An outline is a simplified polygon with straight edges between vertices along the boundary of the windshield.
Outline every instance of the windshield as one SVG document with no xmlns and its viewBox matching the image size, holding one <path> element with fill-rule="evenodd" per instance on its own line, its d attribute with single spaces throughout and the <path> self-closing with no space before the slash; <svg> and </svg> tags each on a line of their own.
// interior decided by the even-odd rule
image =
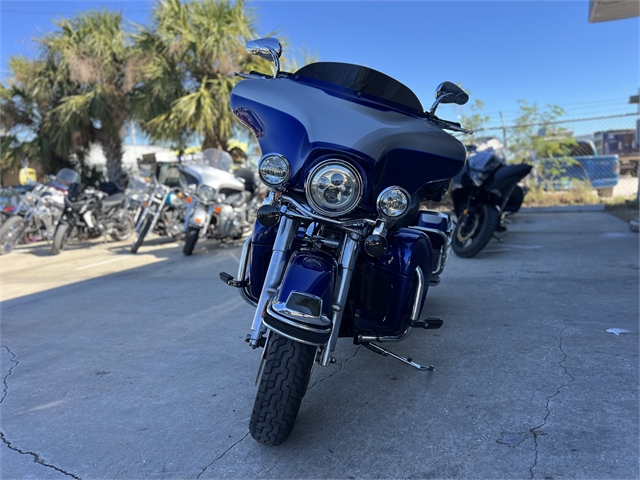
<svg viewBox="0 0 640 480">
<path fill-rule="evenodd" d="M 217 169 L 222 170 L 226 172 L 232 172 L 233 160 L 232 156 L 228 153 L 222 150 L 212 148 L 208 148 L 202 152 L 202 159 L 201 163 Z"/>
<path fill-rule="evenodd" d="M 472 154 L 468 160 L 469 168 L 473 170 L 486 172 L 496 170 L 503 162 L 496 154 L 496 152 L 491 148 Z"/>
<path fill-rule="evenodd" d="M 412 114 L 422 115 L 424 110 L 418 98 L 408 87 L 387 75 L 367 67 L 352 64 L 331 62 L 318 62 L 306 66 L 297 71 L 294 77 L 299 81 L 316 81 L 325 82 L 345 90 L 349 93 L 358 97 L 367 96 L 390 106 Z"/>
<path fill-rule="evenodd" d="M 80 183 L 81 178 L 79 174 L 73 170 L 66 168 L 62 169 L 56 174 L 55 181 L 63 185 L 68 186 L 73 183 Z"/>
</svg>

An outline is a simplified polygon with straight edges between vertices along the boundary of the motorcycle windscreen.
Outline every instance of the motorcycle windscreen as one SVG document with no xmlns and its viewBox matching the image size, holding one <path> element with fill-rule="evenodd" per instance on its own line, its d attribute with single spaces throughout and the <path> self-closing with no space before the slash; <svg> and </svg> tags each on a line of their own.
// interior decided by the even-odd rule
<svg viewBox="0 0 640 480">
<path fill-rule="evenodd" d="M 291 164 L 291 177 L 285 186 L 289 188 L 302 188 L 311 165 L 306 162 L 316 152 L 343 152 L 358 166 L 365 177 L 364 182 L 371 185 L 373 191 L 369 193 L 369 202 L 383 189 L 392 185 L 400 185 L 412 193 L 426 183 L 453 177 L 464 165 L 466 151 L 459 141 L 422 117 L 408 113 L 408 108 L 393 106 L 394 101 L 363 94 L 359 96 L 342 87 L 327 88 L 328 83 L 295 76 L 290 78 L 268 79 L 247 79 L 240 82 L 233 88 L 230 104 L 237 117 L 255 133 L 263 153 L 278 153 L 284 155 Z M 398 101 L 402 96 L 388 95 Z"/>
</svg>

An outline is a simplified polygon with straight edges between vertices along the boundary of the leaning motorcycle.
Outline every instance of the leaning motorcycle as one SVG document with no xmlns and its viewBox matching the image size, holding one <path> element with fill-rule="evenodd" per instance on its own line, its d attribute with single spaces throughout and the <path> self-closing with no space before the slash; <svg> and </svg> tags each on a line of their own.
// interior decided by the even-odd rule
<svg viewBox="0 0 640 480">
<path fill-rule="evenodd" d="M 10 253 L 17 244 L 34 242 L 43 239 L 49 241 L 53 238 L 55 228 L 64 208 L 64 198 L 69 185 L 81 179 L 78 173 L 70 169 L 61 169 L 55 176 L 51 176 L 47 184 L 37 183 L 32 190 L 25 193 L 16 208 L 11 211 L 11 216 L 5 220 L 0 229 L 0 255 Z"/>
<path fill-rule="evenodd" d="M 125 193 L 115 193 L 110 195 L 91 187 L 86 187 L 79 183 L 75 183 L 70 186 L 64 201 L 65 206 L 64 211 L 56 227 L 51 250 L 53 255 L 58 255 L 70 239 L 84 240 L 92 238 L 111 236 L 114 240 L 121 241 L 126 240 L 132 234 L 134 227 L 134 220 L 132 215 L 123 208 L 126 198 Z"/>
<path fill-rule="evenodd" d="M 186 202 L 184 193 L 178 187 L 170 187 L 159 182 L 156 177 L 151 177 L 150 181 L 152 188 L 147 201 L 143 203 L 143 208 L 135 228 L 137 234 L 131 249 L 131 253 L 136 253 L 143 242 L 148 233 L 152 232 L 158 235 L 174 238 L 181 234 L 184 221 L 184 214 L 186 207 Z"/>
<path fill-rule="evenodd" d="M 274 60 L 274 75 L 240 74 L 243 79 L 234 88 L 229 102 L 235 115 L 257 136 L 263 154 L 258 166 L 260 178 L 271 190 L 258 212 L 254 231 L 242 249 L 237 279 L 224 271 L 219 275 L 224 282 L 239 289 L 242 297 L 256 309 L 246 342 L 253 348 L 264 347 L 258 374 L 259 385 L 249 425 L 252 438 L 265 445 L 281 445 L 291 433 L 315 363 L 326 366 L 334 362 L 333 353 L 340 336 L 380 354 L 392 357 L 420 370 L 434 370 L 392 352 L 380 344 L 404 340 L 413 329 L 439 328 L 443 321 L 429 317 L 425 303 L 429 286 L 437 284 L 449 251 L 451 224 L 447 214 L 419 209 L 423 198 L 441 197 L 451 178 L 461 170 L 467 157 L 463 144 L 443 129 L 470 133 L 458 124 L 440 119 L 434 114 L 440 103 L 466 104 L 469 96 L 454 84 L 445 81 L 437 88 L 435 104 L 426 113 L 415 94 L 406 86 L 384 74 L 366 67 L 340 63 L 313 63 L 292 74 L 279 72 L 280 43 L 273 38 L 248 42 L 247 51 Z"/>
<path fill-rule="evenodd" d="M 195 192 L 191 196 L 192 205 L 188 210 L 185 226 L 185 243 L 183 249 L 184 255 L 191 255 L 199 238 L 224 239 L 238 239 L 252 228 L 255 218 L 257 207 L 254 194 L 255 187 L 244 180 L 237 178 L 230 172 L 231 166 L 231 158 L 228 153 L 219 151 L 219 157 L 229 157 L 229 164 L 224 166 L 223 162 L 218 161 L 215 168 L 207 164 L 193 163 L 182 165 L 179 169 L 198 182 Z"/>
<path fill-rule="evenodd" d="M 492 147 L 478 152 L 474 147 L 470 147 L 468 162 L 462 171 L 454 178 L 451 190 L 451 195 L 457 220 L 453 235 L 452 244 L 453 251 L 460 257 L 469 258 L 478 254 L 488 243 L 495 233 L 502 233 L 507 230 L 503 223 L 506 214 L 516 212 L 522 204 L 525 192 L 518 184 L 531 170 L 531 165 L 525 164 L 507 165 L 504 159 Z"/>
</svg>

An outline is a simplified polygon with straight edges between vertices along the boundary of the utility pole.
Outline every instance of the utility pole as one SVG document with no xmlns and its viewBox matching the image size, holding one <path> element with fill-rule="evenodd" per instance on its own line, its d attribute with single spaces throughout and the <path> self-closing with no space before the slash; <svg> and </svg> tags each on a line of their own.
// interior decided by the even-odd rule
<svg viewBox="0 0 640 480">
<path fill-rule="evenodd" d="M 506 157 L 506 152 L 508 148 L 507 140 L 506 127 L 503 117 L 502 113 L 500 111 L 499 114 L 501 119 L 503 135 L 503 147 Z"/>
</svg>

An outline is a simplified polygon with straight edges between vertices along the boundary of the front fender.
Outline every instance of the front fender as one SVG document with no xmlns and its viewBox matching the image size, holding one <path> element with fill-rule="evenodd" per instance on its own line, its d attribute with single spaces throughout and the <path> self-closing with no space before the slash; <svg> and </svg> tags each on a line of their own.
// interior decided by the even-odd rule
<svg viewBox="0 0 640 480">
<path fill-rule="evenodd" d="M 202 208 L 196 207 L 193 212 L 189 220 L 189 226 L 196 228 L 201 228 L 207 224 L 208 224 L 208 218 L 209 216 L 207 210 Z"/>
<path fill-rule="evenodd" d="M 289 338 L 305 343 L 315 345 L 323 345 L 328 341 L 331 333 L 331 323 L 333 295 L 338 269 L 336 260 L 325 252 L 310 250 L 300 250 L 292 254 L 277 293 L 268 306 L 264 321 L 268 327 Z"/>
</svg>

